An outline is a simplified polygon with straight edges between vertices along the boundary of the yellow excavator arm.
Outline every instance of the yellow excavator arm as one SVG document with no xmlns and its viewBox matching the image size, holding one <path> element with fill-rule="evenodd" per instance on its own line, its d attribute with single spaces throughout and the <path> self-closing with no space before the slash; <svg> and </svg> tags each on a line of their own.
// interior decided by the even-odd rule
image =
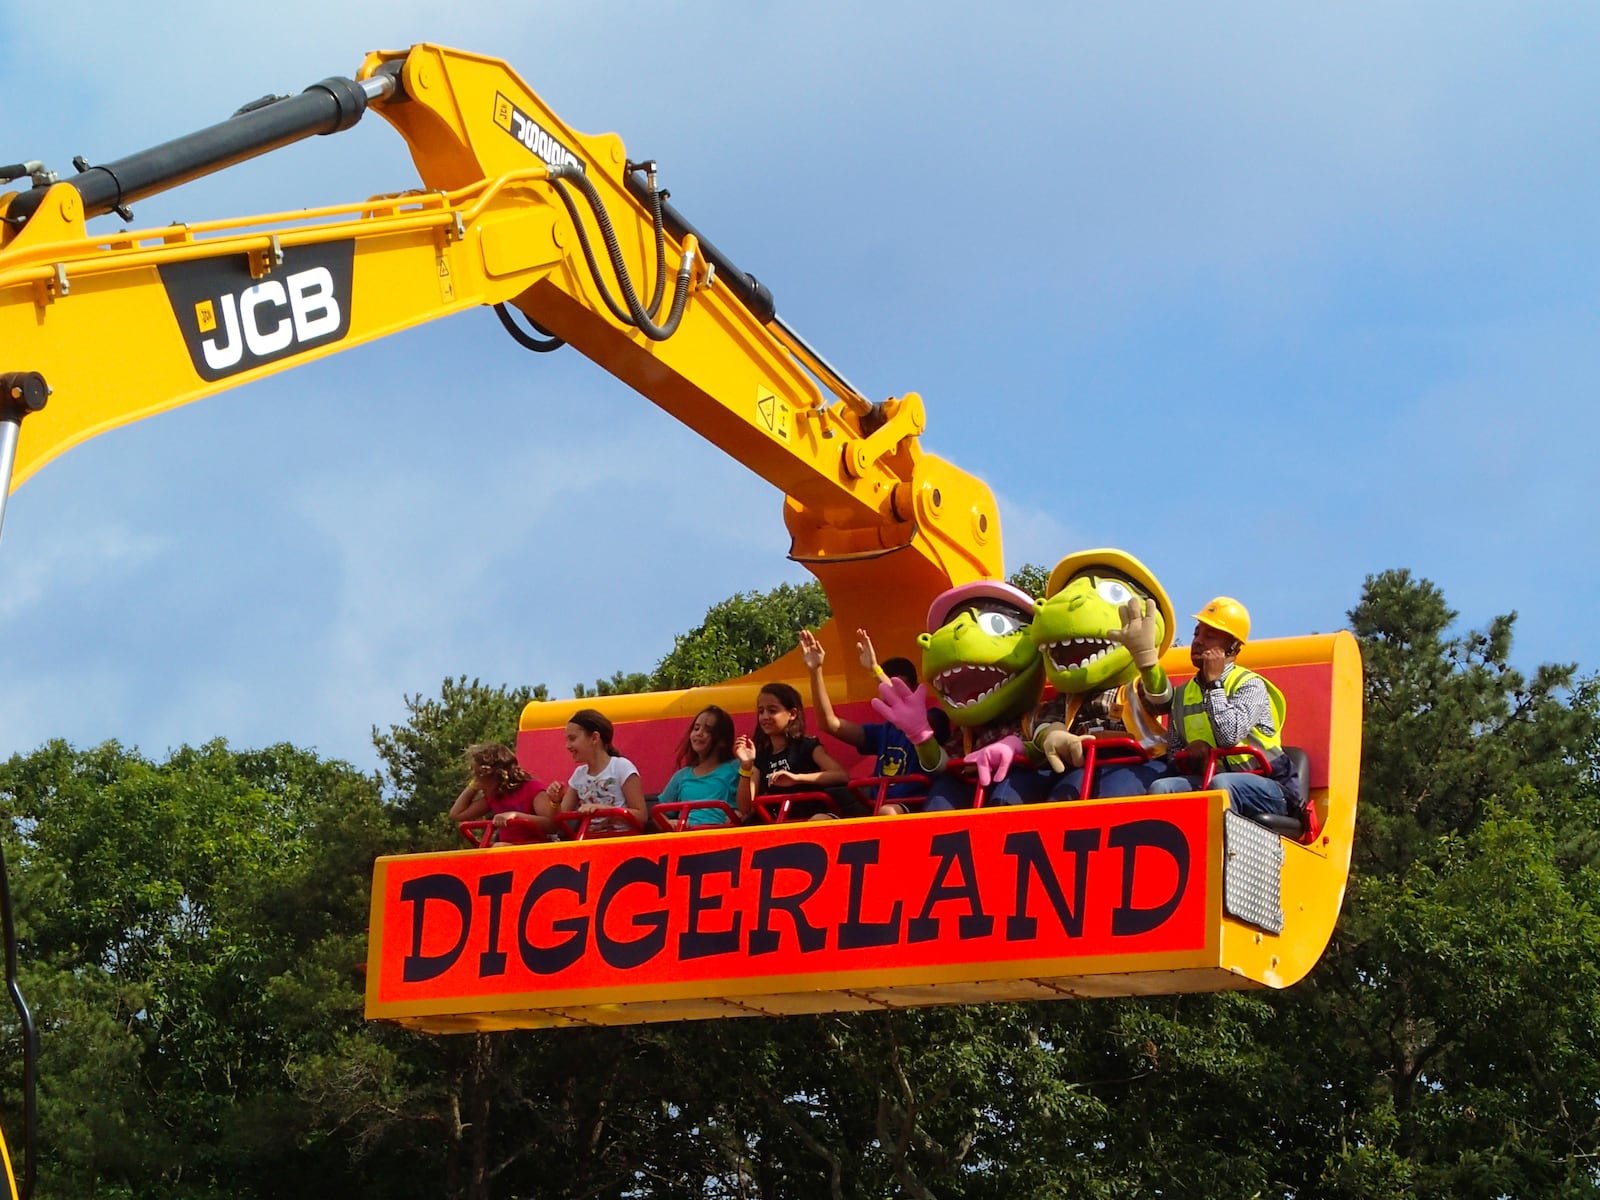
<svg viewBox="0 0 1600 1200">
<path fill-rule="evenodd" d="M 782 490 L 793 555 L 818 575 L 844 628 L 866 625 L 895 645 L 920 633 L 905 599 L 1001 572 L 1000 520 L 987 485 L 919 448 L 926 414 L 916 393 L 871 403 L 777 315 L 770 293 L 695 231 L 658 190 L 654 164 L 632 162 L 615 134 L 587 135 L 568 127 L 504 62 L 431 45 L 369 55 L 354 79 L 327 79 L 298 95 L 258 104 L 207 130 L 0 199 L 0 388 L 15 445 L 14 488 L 59 453 L 103 431 L 416 324 L 471 308 L 495 305 L 515 337 L 533 348 L 569 344 Z M 342 206 L 90 236 L 84 223 L 168 187 L 312 134 L 348 129 L 370 108 L 395 125 L 410 148 L 424 187 Z M 876 600 L 891 583 L 901 602 L 886 606 Z M 514 320 L 515 307 L 537 332 Z"/>
</svg>

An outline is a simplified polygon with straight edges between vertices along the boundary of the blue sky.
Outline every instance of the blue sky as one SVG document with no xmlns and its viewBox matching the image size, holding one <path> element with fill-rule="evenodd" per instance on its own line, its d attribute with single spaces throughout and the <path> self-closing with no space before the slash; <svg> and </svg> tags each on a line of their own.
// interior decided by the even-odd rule
<svg viewBox="0 0 1600 1200">
<path fill-rule="evenodd" d="M 1588 4 L 1217 5 L 953 4 L 463 4 L 169 5 L 161 21 L 108 21 L 97 6 L 0 2 L 9 134 L 0 160 L 106 161 L 220 120 L 246 100 L 355 72 L 366 50 L 433 41 L 503 57 L 575 128 L 619 132 L 633 157 L 656 157 L 678 208 L 776 295 L 780 313 L 871 397 L 920 391 L 930 414 L 924 446 L 987 480 L 1000 498 L 1008 568 L 1106 544 L 1142 556 L 1186 612 L 1222 591 L 1248 602 L 1260 637 L 1337 629 L 1369 573 L 1403 565 L 1438 583 L 1467 626 L 1518 610 L 1517 662 L 1600 664 L 1600 633 L 1578 621 L 1578 597 L 1596 592 L 1600 263 L 1594 55 L 1600 9 Z M 553 688 L 653 665 L 712 602 L 805 575 L 787 560 L 779 494 L 574 353 L 534 357 L 515 347 L 485 310 L 350 351 L 97 439 L 47 468 L 13 497 L 0 548 L 0 609 L 9 632 L 0 753 L 114 738 L 151 754 L 221 735 L 240 748 L 286 740 L 371 767 L 370 729 L 402 719 L 405 693 L 432 693 L 449 673 Z M 351 201 L 416 183 L 401 138 L 372 116 L 358 125 L 136 205 L 136 227 Z"/>
</svg>

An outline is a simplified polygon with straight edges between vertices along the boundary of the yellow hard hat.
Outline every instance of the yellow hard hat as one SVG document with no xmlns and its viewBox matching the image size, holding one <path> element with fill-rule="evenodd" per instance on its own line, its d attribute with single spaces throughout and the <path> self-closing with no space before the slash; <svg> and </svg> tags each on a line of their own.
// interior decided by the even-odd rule
<svg viewBox="0 0 1600 1200">
<path fill-rule="evenodd" d="M 1248 641 L 1250 630 L 1250 619 L 1247 609 L 1239 602 L 1231 597 L 1220 596 L 1213 599 L 1198 612 L 1192 615 L 1200 622 L 1229 634 L 1242 643 Z"/>
</svg>

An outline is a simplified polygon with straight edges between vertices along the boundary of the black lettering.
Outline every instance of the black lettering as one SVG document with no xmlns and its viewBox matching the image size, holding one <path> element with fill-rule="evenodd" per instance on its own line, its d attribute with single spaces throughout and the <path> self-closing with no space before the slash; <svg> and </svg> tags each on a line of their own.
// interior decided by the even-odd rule
<svg viewBox="0 0 1600 1200">
<path fill-rule="evenodd" d="M 861 920 L 864 886 L 865 866 L 879 861 L 879 841 L 872 839 L 844 843 L 839 847 L 837 861 L 849 868 L 849 894 L 846 918 L 838 932 L 839 949 L 852 949 L 896 944 L 898 940 L 903 906 L 899 899 L 894 902 L 889 920 L 880 922 L 866 922 Z"/>
<path fill-rule="evenodd" d="M 630 924 L 634 930 L 653 930 L 631 940 L 614 939 L 605 930 L 606 917 L 612 902 L 624 888 L 633 884 L 653 885 L 658 899 L 666 895 L 666 859 L 664 855 L 654 859 L 633 857 L 625 860 L 610 874 L 602 888 L 595 916 L 595 939 L 602 959 L 609 965 L 620 970 L 639 966 L 661 952 L 665 945 L 668 916 L 664 909 L 632 914 Z"/>
<path fill-rule="evenodd" d="M 547 947 L 535 945 L 528 937 L 527 925 L 536 901 L 555 891 L 568 891 L 574 894 L 579 904 L 586 903 L 590 863 L 585 862 L 576 867 L 563 863 L 553 864 L 535 877 L 523 899 L 518 918 L 518 947 L 523 964 L 529 971 L 543 975 L 554 974 L 570 966 L 582 957 L 589 924 L 589 917 L 580 916 L 552 922 L 554 931 L 571 935 L 555 945 Z"/>
<path fill-rule="evenodd" d="M 931 852 L 940 856 L 940 862 L 919 916 L 908 922 L 908 940 L 914 944 L 938 938 L 939 921 L 930 914 L 936 904 L 965 899 L 970 911 L 958 920 L 958 937 L 963 940 L 988 936 L 992 931 L 995 920 L 983 913 L 969 834 L 965 830 L 934 836 L 930 845 Z M 961 869 L 962 883 L 945 887 L 945 879 L 958 862 Z"/>
<path fill-rule="evenodd" d="M 1066 935 L 1074 938 L 1082 936 L 1087 877 L 1088 855 L 1100 847 L 1100 829 L 1069 830 L 1064 833 L 1062 849 L 1072 858 L 1073 884 L 1073 902 L 1068 904 L 1053 865 L 1039 834 L 1031 829 L 1007 835 L 1004 845 L 1005 853 L 1017 859 L 1015 910 L 1006 920 L 1005 937 L 1007 941 L 1033 940 L 1037 935 L 1037 919 L 1026 915 L 1031 877 L 1036 875 Z"/>
<path fill-rule="evenodd" d="M 796 843 L 758 849 L 751 856 L 752 867 L 761 877 L 756 924 L 749 937 L 749 954 L 756 955 L 775 952 L 780 946 L 780 934 L 769 926 L 774 909 L 780 909 L 787 913 L 793 922 L 800 951 L 804 953 L 822 949 L 826 943 L 826 931 L 811 925 L 800 908 L 821 886 L 829 865 L 824 847 L 810 843 Z M 775 895 L 775 880 L 778 872 L 785 869 L 802 871 L 810 878 L 801 891 L 782 896 Z"/>
<path fill-rule="evenodd" d="M 677 954 L 680 961 L 738 952 L 741 932 L 742 912 L 733 912 L 731 930 L 707 931 L 700 929 L 701 914 L 722 909 L 725 896 L 720 895 L 708 897 L 703 894 L 702 885 L 706 876 L 716 874 L 729 875 L 729 889 L 738 887 L 741 851 L 737 848 L 682 855 L 676 867 L 676 875 L 688 878 L 687 930 L 679 936 Z"/>
<path fill-rule="evenodd" d="M 1108 847 L 1124 849 L 1121 904 L 1112 912 L 1111 932 L 1113 936 L 1133 936 L 1149 932 L 1165 922 L 1177 908 L 1183 897 L 1190 868 L 1189 846 L 1181 831 L 1169 822 L 1152 820 L 1130 822 L 1113 828 L 1107 838 Z M 1142 847 L 1159 850 L 1171 856 L 1177 866 L 1177 880 L 1173 894 L 1159 905 L 1142 909 L 1133 907 L 1132 896 L 1135 877 L 1137 850 Z"/>
<path fill-rule="evenodd" d="M 509 871 L 486 876 L 479 881 L 478 895 L 489 899 L 487 950 L 479 954 L 479 977 L 504 975 L 507 965 L 507 954 L 498 948 L 503 898 L 510 892 L 513 876 Z"/>
<path fill-rule="evenodd" d="M 400 888 L 400 901 L 415 904 L 412 921 L 412 949 L 403 961 L 402 980 L 407 983 L 421 982 L 435 978 L 449 970 L 456 962 L 465 948 L 470 931 L 472 902 L 470 890 L 464 882 L 452 875 L 433 874 L 406 881 Z M 454 947 L 439 955 L 422 955 L 422 945 L 427 905 L 429 900 L 438 900 L 454 907 L 460 924 L 460 933 Z"/>
</svg>

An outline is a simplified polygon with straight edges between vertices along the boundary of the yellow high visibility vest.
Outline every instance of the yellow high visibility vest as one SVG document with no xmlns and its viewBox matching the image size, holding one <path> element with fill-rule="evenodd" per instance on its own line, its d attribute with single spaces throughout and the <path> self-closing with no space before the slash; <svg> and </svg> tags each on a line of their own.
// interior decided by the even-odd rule
<svg viewBox="0 0 1600 1200">
<path fill-rule="evenodd" d="M 1234 665 L 1223 679 L 1223 692 L 1231 698 L 1248 680 L 1259 679 L 1266 688 L 1276 729 L 1270 734 L 1258 727 L 1250 729 L 1245 740 L 1263 752 L 1269 764 L 1282 754 L 1282 739 L 1286 710 L 1286 701 L 1281 691 L 1269 680 L 1245 668 Z M 1196 676 L 1186 684 L 1176 703 L 1171 720 L 1180 721 L 1185 743 L 1217 746 L 1216 734 L 1204 705 L 1201 685 Z M 1223 761 L 1227 769 L 1249 769 L 1258 766 L 1254 759 L 1242 756 L 1231 756 Z"/>
</svg>

